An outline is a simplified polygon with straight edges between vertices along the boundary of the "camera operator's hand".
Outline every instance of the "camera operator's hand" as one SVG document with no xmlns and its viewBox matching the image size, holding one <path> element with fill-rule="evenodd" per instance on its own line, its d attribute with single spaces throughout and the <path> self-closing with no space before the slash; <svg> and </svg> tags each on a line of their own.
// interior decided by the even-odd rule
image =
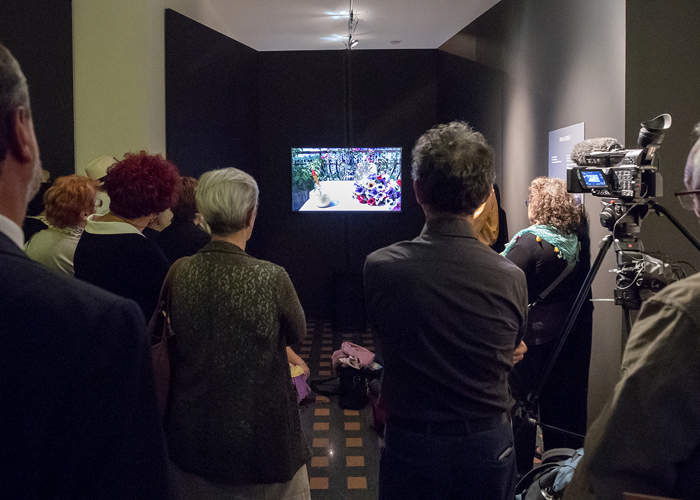
<svg viewBox="0 0 700 500">
<path fill-rule="evenodd" d="M 518 347 L 514 350 L 513 355 L 513 364 L 515 364 L 522 360 L 524 356 L 528 349 L 526 344 L 522 341 L 521 341 Z"/>
</svg>

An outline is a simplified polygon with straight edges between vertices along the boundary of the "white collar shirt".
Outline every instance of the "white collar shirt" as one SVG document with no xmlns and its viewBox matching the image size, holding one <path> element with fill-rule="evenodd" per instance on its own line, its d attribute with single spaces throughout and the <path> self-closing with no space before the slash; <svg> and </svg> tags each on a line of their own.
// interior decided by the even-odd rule
<svg viewBox="0 0 700 500">
<path fill-rule="evenodd" d="M 9 238 L 10 238 L 21 250 L 24 244 L 24 234 L 21 227 L 17 225 L 14 221 L 0 214 L 0 233 L 4 234 Z"/>
</svg>

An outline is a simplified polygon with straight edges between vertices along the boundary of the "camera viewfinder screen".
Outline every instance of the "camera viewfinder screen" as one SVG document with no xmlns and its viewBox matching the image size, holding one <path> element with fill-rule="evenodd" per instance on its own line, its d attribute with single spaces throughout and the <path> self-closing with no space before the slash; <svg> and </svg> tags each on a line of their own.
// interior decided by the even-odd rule
<svg viewBox="0 0 700 500">
<path fill-rule="evenodd" d="M 588 188 L 605 187 L 609 187 L 604 177 L 602 172 L 599 170 L 581 170 L 580 173 L 585 187 Z"/>
<path fill-rule="evenodd" d="M 401 155 L 402 151 L 400 147 L 381 147 L 379 148 L 292 148 L 292 210 L 302 212 L 401 212 Z"/>
</svg>

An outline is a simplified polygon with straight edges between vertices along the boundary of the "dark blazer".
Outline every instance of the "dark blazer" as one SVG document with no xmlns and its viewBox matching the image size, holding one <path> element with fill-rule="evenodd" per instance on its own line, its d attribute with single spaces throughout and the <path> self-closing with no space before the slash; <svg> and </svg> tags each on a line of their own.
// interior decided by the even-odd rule
<svg viewBox="0 0 700 500">
<path fill-rule="evenodd" d="M 135 300 L 141 308 L 146 319 L 150 319 L 156 308 L 161 287 L 170 266 L 166 258 L 155 243 L 139 234 L 132 233 L 110 234 L 91 234 L 88 230 L 84 231 L 76 248 L 74 256 L 75 277 L 123 297 Z"/>
<path fill-rule="evenodd" d="M 147 335 L 142 314 L 137 304 L 80 281 L 53 273 L 28 258 L 7 236 L 0 234 L 0 411 L 0 499 L 171 499 L 166 455 L 161 424 L 157 415 Z"/>
</svg>

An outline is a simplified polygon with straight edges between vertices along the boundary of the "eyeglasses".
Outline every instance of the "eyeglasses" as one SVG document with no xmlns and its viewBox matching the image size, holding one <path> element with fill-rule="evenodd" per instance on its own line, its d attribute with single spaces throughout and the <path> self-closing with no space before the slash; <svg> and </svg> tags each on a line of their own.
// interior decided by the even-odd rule
<svg viewBox="0 0 700 500">
<path fill-rule="evenodd" d="M 698 195 L 700 195 L 700 190 L 689 190 L 685 191 L 680 191 L 673 194 L 678 198 L 678 199 L 682 207 L 687 210 L 695 210 L 695 200 Z"/>
<path fill-rule="evenodd" d="M 528 199 L 523 200 L 525 201 L 525 206 L 528 207 L 529 207 L 530 200 Z"/>
</svg>

